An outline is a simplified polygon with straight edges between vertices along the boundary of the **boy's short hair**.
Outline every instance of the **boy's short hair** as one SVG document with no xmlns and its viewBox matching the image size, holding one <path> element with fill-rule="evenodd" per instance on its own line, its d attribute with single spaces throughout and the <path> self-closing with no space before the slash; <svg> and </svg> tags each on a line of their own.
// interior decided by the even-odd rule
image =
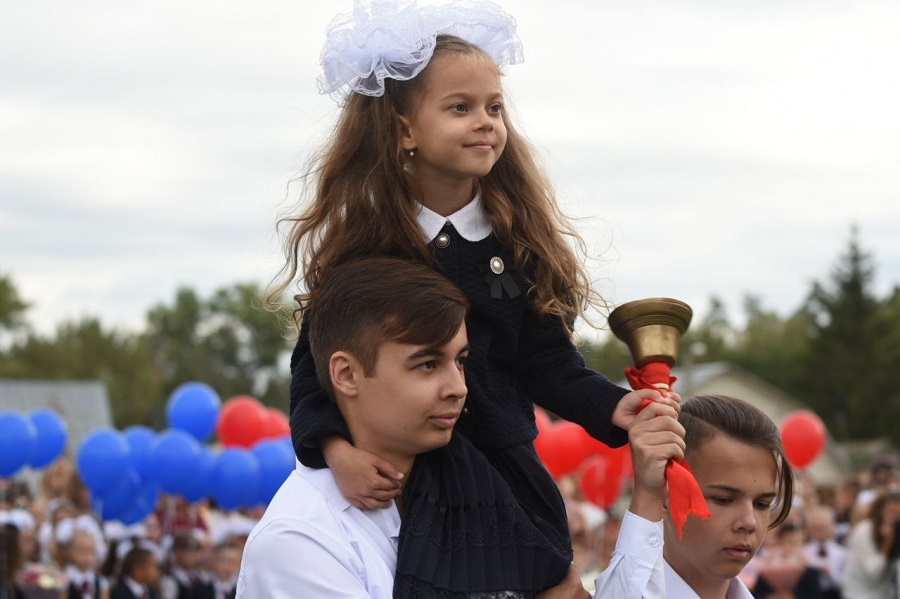
<svg viewBox="0 0 900 599">
<path fill-rule="evenodd" d="M 329 369 L 330 358 L 336 351 L 346 351 L 359 360 L 367 377 L 373 375 L 380 345 L 387 341 L 407 344 L 441 346 L 452 340 L 464 322 L 469 306 L 468 300 L 456 285 L 429 265 L 417 261 L 388 257 L 368 257 L 352 260 L 332 269 L 321 285 L 311 294 L 307 323 L 311 350 L 320 384 L 334 400 Z"/>
<path fill-rule="evenodd" d="M 175 534 L 172 539 L 172 544 L 171 548 L 173 551 L 178 550 L 197 550 L 202 548 L 199 540 L 193 533 L 182 531 Z"/>
<path fill-rule="evenodd" d="M 156 558 L 152 551 L 144 547 L 136 546 L 129 550 L 124 557 L 121 566 L 121 575 L 131 577 L 137 569 L 147 564 L 151 561 L 155 561 Z"/>
<path fill-rule="evenodd" d="M 722 395 L 695 396 L 682 403 L 679 420 L 685 429 L 686 458 L 690 461 L 692 455 L 710 440 L 720 434 L 742 443 L 763 449 L 771 455 L 776 467 L 778 495 L 772 509 L 777 509 L 769 525 L 770 530 L 786 520 L 791 510 L 794 491 L 793 472 L 785 451 L 778 427 L 766 414 L 750 403 L 737 398 Z"/>
</svg>

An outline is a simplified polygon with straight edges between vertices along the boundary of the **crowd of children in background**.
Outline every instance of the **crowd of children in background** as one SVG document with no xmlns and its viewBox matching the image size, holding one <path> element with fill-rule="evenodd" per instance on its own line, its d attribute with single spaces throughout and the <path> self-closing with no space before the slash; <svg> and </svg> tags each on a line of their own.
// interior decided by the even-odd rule
<svg viewBox="0 0 900 599">
<path fill-rule="evenodd" d="M 126 526 L 118 522 L 102 522 L 92 508 L 88 492 L 69 459 L 64 457 L 44 470 L 36 493 L 22 481 L 0 481 L 0 599 L 229 599 L 234 597 L 244 541 L 262 512 L 222 512 L 205 502 L 190 504 L 177 497 L 162 496 L 157 510 L 136 525 Z"/>
<path fill-rule="evenodd" d="M 226 599 L 233 598 L 244 542 L 262 511 L 222 512 L 206 502 L 190 504 L 176 497 L 162 496 L 159 509 L 137 525 L 128 527 L 116 522 L 102 523 L 92 509 L 88 493 L 67 457 L 45 469 L 37 493 L 20 481 L 0 481 L 0 598 L 107 599 Z M 769 533 L 762 549 L 740 576 L 758 599 L 854 599 L 858 597 L 897 597 L 897 577 L 894 528 L 900 521 L 900 483 L 895 462 L 890 458 L 878 458 L 867 472 L 850 475 L 837 486 L 822 486 L 801 474 L 791 517 Z M 609 510 L 600 509 L 579 496 L 577 480 L 570 478 L 559 481 L 567 506 L 576 562 L 588 586 L 607 564 L 616 542 L 623 498 Z"/>
</svg>

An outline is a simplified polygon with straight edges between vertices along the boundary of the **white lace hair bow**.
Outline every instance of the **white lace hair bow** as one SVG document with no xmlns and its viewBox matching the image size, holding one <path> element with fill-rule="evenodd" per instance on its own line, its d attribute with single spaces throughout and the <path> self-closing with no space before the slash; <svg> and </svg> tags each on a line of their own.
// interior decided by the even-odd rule
<svg viewBox="0 0 900 599">
<path fill-rule="evenodd" d="M 517 36 L 515 19 L 496 4 L 485 0 L 457 0 L 447 4 L 418 7 L 415 0 L 374 0 L 370 3 L 355 0 L 353 13 L 339 15 L 329 24 L 321 57 L 323 72 L 318 79 L 319 92 L 340 99 L 352 92 L 370 96 L 384 95 L 384 79 L 410 80 L 422 71 L 431 59 L 439 33 L 454 35 L 480 47 L 499 65 L 517 64 L 523 61 L 522 45 Z"/>
</svg>

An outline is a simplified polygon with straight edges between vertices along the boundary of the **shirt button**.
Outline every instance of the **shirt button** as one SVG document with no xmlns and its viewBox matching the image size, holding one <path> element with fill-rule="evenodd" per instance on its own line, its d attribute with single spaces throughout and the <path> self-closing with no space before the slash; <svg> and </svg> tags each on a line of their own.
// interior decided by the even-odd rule
<svg viewBox="0 0 900 599">
<path fill-rule="evenodd" d="M 654 537 L 649 539 L 649 545 L 654 548 L 658 546 L 660 542 L 659 538 Z"/>
<path fill-rule="evenodd" d="M 444 233 L 440 233 L 435 239 L 435 245 L 440 248 L 445 248 L 449 246 L 450 242 L 450 238 L 448 234 Z"/>
</svg>

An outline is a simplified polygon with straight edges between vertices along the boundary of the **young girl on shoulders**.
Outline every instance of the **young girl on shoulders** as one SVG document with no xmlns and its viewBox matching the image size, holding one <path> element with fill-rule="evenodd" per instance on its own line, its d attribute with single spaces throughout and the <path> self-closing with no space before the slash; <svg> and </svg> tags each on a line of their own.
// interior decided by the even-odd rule
<svg viewBox="0 0 900 599">
<path fill-rule="evenodd" d="M 565 508 L 556 485 L 535 454 L 534 403 L 581 425 L 594 437 L 614 447 L 626 442 L 626 430 L 645 398 L 673 405 L 678 399 L 651 391 L 628 392 L 586 367 L 570 336 L 576 319 L 599 300 L 570 241 L 580 241 L 558 207 L 552 186 L 537 164 L 534 151 L 511 122 L 505 104 L 500 67 L 523 59 L 513 19 L 492 3 L 432 7 L 376 2 L 370 11 L 358 3 L 353 14 L 333 21 L 322 56 L 321 91 L 339 96 L 343 103 L 335 130 L 308 173 L 310 202 L 301 213 L 288 219 L 287 260 L 271 297 L 278 297 L 300 275 L 299 313 L 330 269 L 356 256 L 381 254 L 419 259 L 444 273 L 462 288 L 472 306 L 467 322 L 471 351 L 466 365 L 467 407 L 456 426 L 462 440 L 420 462 L 407 480 L 398 480 L 396 467 L 355 448 L 338 411 L 319 384 L 303 326 L 291 362 L 291 429 L 297 455 L 305 465 L 332 468 L 344 495 L 358 508 L 384 507 L 403 490 L 404 508 L 394 596 L 452 596 L 444 593 L 504 589 L 541 590 L 561 581 L 572 560 Z"/>
<path fill-rule="evenodd" d="M 651 405 L 639 415 L 629 432 L 636 480 L 629 509 L 625 516 L 610 566 L 597 579 L 595 599 L 754 599 L 738 575 L 759 550 L 768 531 L 783 522 L 790 513 L 793 495 L 793 475 L 776 424 L 756 407 L 740 399 L 723 396 L 700 396 L 685 400 L 678 415 L 667 406 Z M 712 514 L 708 520 L 689 516 L 680 536 L 667 509 L 664 469 L 668 459 L 686 457 Z"/>
</svg>

